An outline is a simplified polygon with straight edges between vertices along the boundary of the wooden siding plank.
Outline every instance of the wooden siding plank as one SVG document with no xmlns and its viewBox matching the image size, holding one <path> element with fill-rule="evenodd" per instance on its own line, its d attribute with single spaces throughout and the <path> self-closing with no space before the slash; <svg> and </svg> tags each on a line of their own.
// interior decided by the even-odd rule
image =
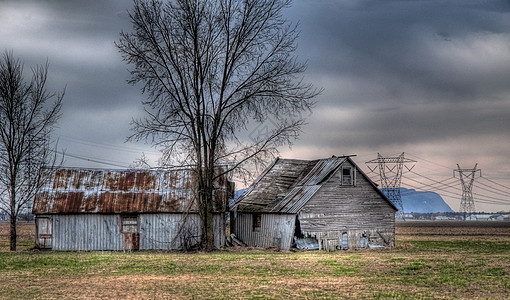
<svg viewBox="0 0 510 300">
<path fill-rule="evenodd" d="M 314 236 L 325 240 L 338 238 L 338 244 L 342 243 L 340 239 L 342 232 L 347 232 L 349 236 L 349 248 L 356 248 L 360 246 L 360 238 L 364 233 L 373 238 L 369 242 L 390 246 L 394 246 L 395 216 L 395 211 L 380 194 L 375 191 L 371 183 L 363 176 L 358 176 L 355 186 L 342 186 L 339 174 L 336 174 L 329 179 L 299 213 L 299 218 L 302 230 L 305 235 Z M 385 236 L 385 240 L 379 236 Z"/>
</svg>

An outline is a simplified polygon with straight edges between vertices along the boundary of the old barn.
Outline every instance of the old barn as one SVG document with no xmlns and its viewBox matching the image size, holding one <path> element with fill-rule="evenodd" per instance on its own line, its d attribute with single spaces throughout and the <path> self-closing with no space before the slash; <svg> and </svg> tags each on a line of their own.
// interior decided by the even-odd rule
<svg viewBox="0 0 510 300">
<path fill-rule="evenodd" d="M 231 220 L 231 230 L 239 240 L 250 246 L 263 247 L 275 247 L 286 250 L 295 245 L 304 248 L 315 247 L 327 250 L 355 248 L 394 246 L 395 224 L 395 213 L 397 209 L 355 163 L 350 157 L 334 157 L 316 160 L 276 159 L 260 176 L 232 205 Z"/>
<path fill-rule="evenodd" d="M 196 244 L 200 237 L 200 220 L 194 194 L 195 178 L 192 170 L 186 169 L 158 170 L 116 170 L 61 168 L 52 170 L 49 179 L 34 199 L 33 212 L 36 217 L 36 246 L 56 250 L 124 250 L 153 249 L 165 250 L 188 248 Z M 215 247 L 224 246 L 225 236 L 225 214 L 229 197 L 233 197 L 234 184 L 223 175 L 215 182 L 214 217 Z"/>
</svg>

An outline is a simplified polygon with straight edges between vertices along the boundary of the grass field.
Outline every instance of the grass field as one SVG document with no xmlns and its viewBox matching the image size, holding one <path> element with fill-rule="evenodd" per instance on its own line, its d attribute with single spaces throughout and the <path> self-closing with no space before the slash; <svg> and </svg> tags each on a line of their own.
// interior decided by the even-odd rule
<svg viewBox="0 0 510 300">
<path fill-rule="evenodd" d="M 116 252 L 58 252 L 29 250 L 33 245 L 33 223 L 20 224 L 18 252 L 12 253 L 8 252 L 7 224 L 0 224 L 0 299 L 55 298 L 116 298 L 225 299 L 327 299 L 350 298 L 391 299 L 508 299 L 510 295 L 510 222 L 452 222 L 406 222 L 397 224 L 397 244 L 394 249 L 376 250 L 353 250 L 330 253 L 317 251 L 303 252 L 283 252 L 234 249 L 205 253 L 155 252 L 142 251 L 130 253 Z"/>
</svg>

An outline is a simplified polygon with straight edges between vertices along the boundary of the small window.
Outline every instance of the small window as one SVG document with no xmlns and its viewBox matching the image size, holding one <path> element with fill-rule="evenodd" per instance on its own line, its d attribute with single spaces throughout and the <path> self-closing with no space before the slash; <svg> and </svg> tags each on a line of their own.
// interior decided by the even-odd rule
<svg viewBox="0 0 510 300">
<path fill-rule="evenodd" d="M 252 231 L 255 232 L 259 232 L 261 228 L 262 215 L 259 213 L 254 213 L 256 214 L 252 214 Z"/>
<path fill-rule="evenodd" d="M 354 172 L 352 167 L 348 166 L 344 167 L 342 167 L 342 174 L 341 179 L 342 185 L 354 185 Z"/>
<path fill-rule="evenodd" d="M 121 232 L 124 233 L 137 233 L 138 231 L 138 217 L 136 216 L 121 216 Z"/>
</svg>

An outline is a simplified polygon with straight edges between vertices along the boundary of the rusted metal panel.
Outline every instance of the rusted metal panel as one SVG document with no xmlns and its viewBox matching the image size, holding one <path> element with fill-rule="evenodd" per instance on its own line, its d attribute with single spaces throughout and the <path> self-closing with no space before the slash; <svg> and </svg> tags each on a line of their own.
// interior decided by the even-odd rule
<svg viewBox="0 0 510 300">
<path fill-rule="evenodd" d="M 195 212 L 199 209 L 196 204 L 194 189 L 196 178 L 193 171 L 188 169 L 160 170 L 113 170 L 79 169 L 54 169 L 49 179 L 35 198 L 33 208 L 33 214 L 39 214 L 50 213 L 54 214 L 65 213 L 147 213 L 170 212 Z M 216 212 L 226 211 L 228 200 L 232 195 L 232 184 L 225 176 L 221 176 L 215 183 L 215 190 L 213 207 Z"/>
</svg>

